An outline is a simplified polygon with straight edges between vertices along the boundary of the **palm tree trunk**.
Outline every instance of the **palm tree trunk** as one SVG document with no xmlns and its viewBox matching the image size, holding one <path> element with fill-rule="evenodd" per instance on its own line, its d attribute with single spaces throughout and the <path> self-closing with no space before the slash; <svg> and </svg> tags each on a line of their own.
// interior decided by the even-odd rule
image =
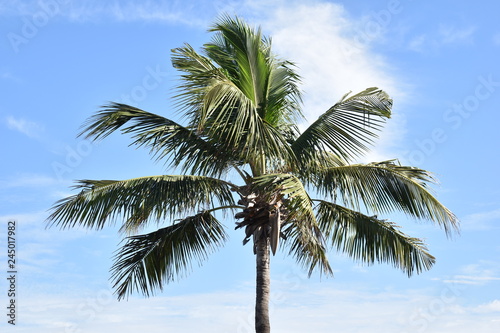
<svg viewBox="0 0 500 333">
<path fill-rule="evenodd" d="M 256 243 L 256 296 L 255 319 L 255 325 L 256 333 L 270 333 L 269 308 L 270 286 L 270 245 L 268 237 L 261 237 Z"/>
</svg>

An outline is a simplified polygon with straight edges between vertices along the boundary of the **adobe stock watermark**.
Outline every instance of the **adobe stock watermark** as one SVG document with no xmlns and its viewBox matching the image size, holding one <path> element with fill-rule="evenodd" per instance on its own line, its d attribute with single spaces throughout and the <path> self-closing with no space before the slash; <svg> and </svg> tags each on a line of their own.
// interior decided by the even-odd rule
<svg viewBox="0 0 500 333">
<path fill-rule="evenodd" d="M 64 147 L 65 151 L 64 160 L 60 161 L 55 161 L 51 163 L 52 169 L 56 176 L 59 181 L 63 181 L 65 175 L 73 172 L 76 168 L 80 166 L 83 161 L 85 157 L 89 156 L 92 152 L 94 143 L 88 140 L 81 140 L 74 146 L 67 145 Z"/>
<path fill-rule="evenodd" d="M 99 313 L 102 313 L 105 308 L 111 304 L 114 298 L 111 290 L 107 289 L 100 289 L 94 297 L 88 297 L 76 307 L 75 312 L 80 318 L 80 322 L 87 323 L 95 320 Z M 78 325 L 74 324 L 67 324 L 65 328 L 64 333 L 85 333 Z"/>
<path fill-rule="evenodd" d="M 164 82 L 165 78 L 169 76 L 168 72 L 161 69 L 160 65 L 156 65 L 155 67 L 148 66 L 145 68 L 146 74 L 142 78 L 141 83 L 135 86 L 127 93 L 121 95 L 118 101 L 125 104 L 136 106 L 147 98 L 149 93 L 154 90 L 158 88 Z"/>
<path fill-rule="evenodd" d="M 425 138 L 414 141 L 416 148 L 412 150 L 403 153 L 404 159 L 412 165 L 419 166 L 423 164 L 427 158 L 436 152 L 439 145 L 442 144 L 448 140 L 448 133 L 450 129 L 456 131 L 463 125 L 464 121 L 474 115 L 480 108 L 482 103 L 491 97 L 497 90 L 500 85 L 500 81 L 496 81 L 491 74 L 484 76 L 479 76 L 477 79 L 478 82 L 472 93 L 468 95 L 459 103 L 454 104 L 443 113 L 442 117 L 444 122 L 449 127 L 437 127 L 433 129 L 429 135 Z"/>
<path fill-rule="evenodd" d="M 22 19 L 22 25 L 20 31 L 16 32 L 9 32 L 6 36 L 9 41 L 12 48 L 15 53 L 19 53 L 21 45 L 24 45 L 37 36 L 40 30 L 48 24 L 50 20 L 61 12 L 61 7 L 69 3 L 69 0 L 38 0 L 38 10 L 33 14 L 29 16 L 24 16 Z"/>
<path fill-rule="evenodd" d="M 132 106 L 136 106 L 147 98 L 150 92 L 160 87 L 168 75 L 168 72 L 162 70 L 158 64 L 154 67 L 148 66 L 145 69 L 146 74 L 144 74 L 140 82 L 142 83 L 133 86 L 128 92 L 121 95 L 117 102 L 127 104 Z M 58 180 L 62 181 L 66 175 L 70 174 L 83 163 L 83 162 L 92 152 L 96 143 L 90 140 L 85 139 L 80 141 L 73 146 L 67 145 L 64 148 L 65 154 L 62 160 L 52 162 L 51 166 Z"/>
<path fill-rule="evenodd" d="M 408 330 L 401 333 L 416 333 L 414 332 L 422 333 L 426 332 L 431 326 L 435 322 L 447 313 L 451 312 L 451 308 L 453 304 L 457 303 L 460 297 L 464 292 L 466 288 L 466 285 L 456 282 L 452 278 L 440 291 L 438 295 L 431 299 L 426 305 L 419 308 L 408 318 Z"/>
</svg>

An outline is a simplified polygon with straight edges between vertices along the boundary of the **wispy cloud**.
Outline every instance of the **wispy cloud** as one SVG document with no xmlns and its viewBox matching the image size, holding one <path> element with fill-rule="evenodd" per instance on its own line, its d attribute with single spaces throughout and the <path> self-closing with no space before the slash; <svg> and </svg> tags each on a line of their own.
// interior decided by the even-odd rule
<svg viewBox="0 0 500 333">
<path fill-rule="evenodd" d="M 423 52 L 425 49 L 428 37 L 424 34 L 420 34 L 420 35 L 413 37 L 408 44 L 408 48 L 413 51 L 419 52 Z"/>
<path fill-rule="evenodd" d="M 176 23 L 181 23 L 191 25 L 194 23 L 189 14 L 193 9 L 193 3 L 184 3 L 180 1 L 144 1 L 140 2 L 132 1 L 120 1 L 106 2 L 94 1 L 88 2 L 74 1 L 66 11 L 65 16 L 71 20 L 78 21 L 99 20 L 103 18 L 126 22 L 137 21 L 155 22 Z"/>
<path fill-rule="evenodd" d="M 20 0 L 13 0 L 9 1 L 4 1 L 0 2 L 0 15 L 5 16 L 14 15 L 18 15 L 24 12 L 23 10 L 27 4 L 27 3 Z"/>
<path fill-rule="evenodd" d="M 7 125 L 9 129 L 17 131 L 31 138 L 40 138 L 40 137 L 44 130 L 44 127 L 40 124 L 36 123 L 36 122 L 12 116 L 7 116 L 5 120 Z"/>
<path fill-rule="evenodd" d="M 0 73 L 0 78 L 11 82 L 20 83 L 21 81 L 22 80 L 18 77 L 14 75 L 10 72 L 6 71 L 2 71 L 4 72 Z"/>
<path fill-rule="evenodd" d="M 47 333 L 56 331 L 105 333 L 115 330 L 125 333 L 131 333 L 139 330 L 153 332 L 253 332 L 254 281 L 242 281 L 237 285 L 220 290 L 180 294 L 175 284 L 166 287 L 164 292 L 155 297 L 144 299 L 133 295 L 128 301 L 117 302 L 112 290 L 102 282 L 99 286 L 75 285 L 73 279 L 82 277 L 61 269 L 60 252 L 54 251 L 54 246 L 74 241 L 75 237 L 84 236 L 83 232 L 42 232 L 40 225 L 36 226 L 43 213 L 14 216 L 22 227 L 20 231 L 25 243 L 22 257 L 25 262 L 23 287 L 26 292 L 20 296 L 19 302 L 23 304 L 22 326 L 19 332 L 32 332 L 34 326 L 39 333 Z M 493 296 L 479 304 L 467 303 L 466 296 L 478 285 L 453 283 L 443 279 L 438 280 L 430 289 L 395 289 L 367 284 L 363 286 L 332 280 L 317 282 L 308 279 L 304 272 L 294 270 L 273 279 L 270 308 L 273 331 L 292 333 L 307 332 L 328 333 L 334 328 L 340 332 L 400 333 L 406 332 L 452 333 L 489 332 L 498 319 L 499 300 Z M 459 280 L 496 282 L 498 263 L 482 261 L 476 264 L 464 266 L 455 278 Z M 45 289 L 45 282 L 40 282 L 40 276 L 57 275 L 58 286 L 52 279 L 50 288 Z M 9 220 L 12 216 L 1 216 L 0 220 Z"/>
<path fill-rule="evenodd" d="M 434 33 L 423 33 L 413 37 L 408 44 L 408 49 L 421 53 L 432 53 L 436 52 L 442 48 L 447 46 L 470 45 L 474 44 L 474 34 L 477 30 L 475 26 L 458 27 L 453 25 L 441 25 Z"/>
<path fill-rule="evenodd" d="M 22 222 L 25 226 L 27 224 L 31 225 L 39 222 L 42 218 L 42 217 L 45 213 L 40 212 L 37 212 L 33 213 L 27 213 L 8 215 L 4 215 L 0 216 L 0 220 L 3 221 L 11 220 L 24 221 Z"/>
<path fill-rule="evenodd" d="M 489 282 L 494 281 L 500 281 L 500 277 L 484 276 L 473 276 L 461 275 L 458 275 L 454 276 L 450 279 L 443 280 L 443 282 L 448 283 L 464 284 L 477 285 L 483 285 Z"/>
<path fill-rule="evenodd" d="M 46 220 L 49 214 L 47 210 L 45 209 L 41 211 L 9 214 L 0 216 L 0 221 L 16 221 L 16 235 L 19 242 L 19 259 L 18 268 L 26 277 L 25 283 L 43 283 L 49 288 L 53 288 L 56 281 L 64 280 L 64 276 L 75 275 L 75 273 L 66 268 L 69 264 L 61 261 L 65 254 L 62 248 L 66 249 L 77 240 L 88 235 L 89 231 L 76 228 L 62 232 L 54 228 L 46 228 L 47 225 Z M 1 260 L 6 253 L 0 253 Z M 91 243 L 92 239 L 87 242 Z"/>
<path fill-rule="evenodd" d="M 0 180 L 0 184 L 1 184 L 3 188 L 13 188 L 22 187 L 26 188 L 33 187 L 45 187 L 58 184 L 58 180 L 54 178 L 45 175 L 35 174 L 19 174 L 8 180 Z"/>
<path fill-rule="evenodd" d="M 333 327 L 340 332 L 438 332 L 442 333 L 489 332 L 498 313 L 498 299 L 472 307 L 462 306 L 458 300 L 447 299 L 443 301 L 441 295 L 435 295 L 424 290 L 409 290 L 402 292 L 371 292 L 367 290 L 357 290 L 327 287 L 315 288 L 313 293 L 308 287 L 299 290 L 295 293 L 285 293 L 279 305 L 272 302 L 270 308 L 273 331 L 294 333 L 303 332 L 331 333 Z M 68 295 L 47 295 L 35 293 L 22 300 L 24 306 L 23 319 L 25 325 L 37 325 L 37 332 L 44 333 L 56 330 L 71 329 L 97 333 L 119 330 L 124 333 L 140 331 L 159 332 L 158 328 L 168 332 L 253 332 L 253 291 L 245 289 L 231 289 L 224 291 L 205 293 L 197 293 L 181 296 L 160 296 L 148 299 L 132 298 L 125 302 L 117 302 L 109 289 L 103 288 L 92 292 L 80 290 L 80 295 L 72 293 Z M 461 325 L 454 325 L 458 321 Z"/>
<path fill-rule="evenodd" d="M 480 261 L 479 263 L 467 265 L 461 268 L 460 273 L 449 278 L 443 279 L 443 282 L 448 283 L 456 284 L 473 285 L 485 285 L 492 282 L 500 281 L 500 264 L 497 262 L 484 261 Z"/>
<path fill-rule="evenodd" d="M 343 7 L 333 3 L 319 2 L 307 5 L 303 5 L 292 1 L 285 6 L 277 8 L 268 14 L 268 20 L 263 23 L 264 27 L 268 29 L 273 39 L 275 50 L 279 54 L 296 62 L 303 77 L 303 88 L 310 107 L 315 109 L 306 111 L 315 116 L 322 113 L 346 93 L 350 91 L 357 92 L 371 86 L 382 87 L 392 94 L 403 95 L 403 91 L 398 87 L 396 78 L 386 60 L 376 53 L 371 51 L 368 44 L 357 43 L 347 36 L 351 36 L 357 33 L 357 25 L 355 21 L 350 21 Z"/>
<path fill-rule="evenodd" d="M 500 46 L 500 32 L 499 32 L 495 34 L 492 39 L 494 44 Z"/>
<path fill-rule="evenodd" d="M 458 28 L 458 27 L 446 25 L 442 25 L 439 30 L 439 36 L 442 43 L 447 44 L 471 44 L 473 41 L 473 37 L 475 30 L 476 32 L 476 27 L 472 26 L 462 27 Z"/>
<path fill-rule="evenodd" d="M 491 210 L 467 215 L 461 219 L 461 225 L 464 230 L 485 230 L 498 229 L 500 224 L 500 208 L 495 210 Z"/>
<path fill-rule="evenodd" d="M 60 6 L 57 16 L 76 21 L 100 21 L 104 20 L 158 22 L 198 26 L 206 29 L 213 19 L 223 11 L 240 15 L 248 19 L 254 19 L 255 24 L 263 26 L 265 33 L 273 37 L 274 51 L 281 56 L 296 62 L 303 79 L 303 89 L 305 93 L 305 113 L 309 122 L 313 121 L 349 91 L 356 93 L 369 87 L 377 86 L 385 90 L 397 101 L 396 105 L 400 105 L 410 88 L 396 76 L 397 68 L 392 68 L 389 60 L 372 50 L 373 44 L 384 37 L 384 28 L 374 35 L 366 30 L 367 17 L 354 17 L 340 4 L 320 0 L 292 1 L 277 0 L 271 2 L 262 0 L 172 1 L 110 1 L 104 2 L 95 0 L 87 1 L 74 0 Z M 395 147 L 405 134 L 405 124 L 404 117 L 400 111 L 395 109 L 394 116 L 387 124 L 376 147 L 366 160 L 378 160 L 394 157 Z M 23 13 L 30 9 L 33 14 L 41 10 L 38 1 L 26 1 L 22 7 Z"/>
<path fill-rule="evenodd" d="M 476 312 L 483 313 L 495 312 L 499 313 L 500 311 L 500 300 L 497 299 L 493 301 L 485 304 L 482 304 L 476 307 L 475 310 Z M 500 318 L 498 321 L 500 322 Z"/>
<path fill-rule="evenodd" d="M 173 23 L 179 23 L 187 25 L 198 25 L 205 24 L 204 19 L 205 15 L 212 12 L 216 12 L 218 8 L 225 8 L 228 1 L 221 0 L 213 2 L 211 1 L 191 1 L 187 0 L 183 1 L 178 0 L 168 1 L 153 1 L 149 0 L 140 2 L 130 0 L 120 1 L 116 0 L 112 1 L 104 1 L 91 0 L 87 1 L 77 0 L 66 2 L 55 2 L 49 5 L 42 1 L 27 0 L 29 1 L 17 1 L 7 2 L 0 6 L 0 15 L 8 15 L 31 16 L 43 13 L 47 15 L 78 22 L 112 20 L 123 22 L 141 21 L 148 22 Z"/>
</svg>

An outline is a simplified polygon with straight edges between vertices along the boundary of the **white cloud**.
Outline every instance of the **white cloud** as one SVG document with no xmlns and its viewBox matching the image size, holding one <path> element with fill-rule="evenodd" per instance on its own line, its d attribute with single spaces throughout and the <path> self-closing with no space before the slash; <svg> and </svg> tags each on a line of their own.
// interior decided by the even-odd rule
<svg viewBox="0 0 500 333">
<path fill-rule="evenodd" d="M 45 212 L 36 212 L 32 213 L 28 213 L 18 214 L 6 215 L 0 216 L 0 221 L 14 220 L 19 221 L 24 221 L 21 223 L 26 224 L 34 224 L 39 222 L 42 217 L 44 213 Z"/>
<path fill-rule="evenodd" d="M 382 39 L 385 29 L 379 29 L 374 33 L 367 23 L 375 23 L 375 18 L 365 17 L 354 18 L 339 4 L 319 0 L 297 1 L 228 0 L 204 1 L 145 1 L 141 2 L 125 1 L 102 2 L 94 1 L 73 1 L 61 6 L 58 16 L 78 21 L 110 19 L 120 21 L 150 21 L 174 23 L 199 26 L 206 29 L 216 15 L 224 11 L 230 13 L 234 12 L 246 18 L 254 19 L 255 23 L 262 26 L 265 32 L 273 38 L 274 50 L 278 55 L 296 62 L 303 80 L 303 89 L 305 93 L 305 115 L 310 123 L 349 91 L 358 92 L 375 85 L 388 92 L 398 105 L 404 100 L 408 87 L 395 76 L 396 69 L 389 66 L 389 61 L 371 49 L 372 45 Z M 405 133 L 405 124 L 404 117 L 396 107 L 393 117 L 383 131 L 373 151 L 365 160 L 378 160 L 394 157 L 395 145 L 400 142 Z M 40 10 L 38 2 L 29 2 L 32 12 Z"/>
<path fill-rule="evenodd" d="M 462 284 L 479 285 L 483 285 L 489 282 L 494 281 L 500 281 L 500 277 L 475 276 L 457 275 L 451 279 L 443 280 L 443 282 L 448 283 Z"/>
<path fill-rule="evenodd" d="M 228 1 L 220 0 L 215 2 L 206 0 L 196 1 L 191 1 L 187 0 L 183 1 L 178 0 L 168 1 L 153 1 L 149 0 L 139 2 L 131 0 L 119 1 L 106 1 L 106 2 L 94 0 L 82 1 L 77 0 L 71 1 L 35 1 L 13 1 L 0 7 L 0 15 L 17 15 L 30 17 L 39 14 L 46 14 L 51 18 L 56 17 L 78 22 L 110 20 L 129 22 L 134 21 L 174 23 L 179 23 L 187 25 L 191 25 L 206 26 L 206 15 L 219 9 L 226 8 L 233 1 Z"/>
<path fill-rule="evenodd" d="M 445 46 L 470 45 L 474 43 L 474 34 L 476 31 L 476 27 L 472 26 L 462 27 L 458 27 L 451 25 L 441 25 L 438 30 L 432 33 L 426 33 L 420 34 L 411 38 L 408 44 L 408 49 L 417 52 L 425 54 L 433 54 Z"/>
<path fill-rule="evenodd" d="M 466 216 L 461 219 L 461 225 L 462 229 L 467 230 L 486 230 L 497 229 L 500 219 L 500 209 L 470 214 Z"/>
<path fill-rule="evenodd" d="M 500 45 L 500 32 L 498 33 L 496 33 L 493 37 L 493 43 L 496 45 Z"/>
<path fill-rule="evenodd" d="M 189 12 L 193 9 L 194 3 L 175 1 L 164 1 L 160 2 L 154 1 L 144 1 L 140 2 L 128 1 L 121 1 L 107 2 L 93 1 L 89 2 L 73 1 L 69 5 L 63 14 L 70 19 L 76 21 L 100 20 L 104 17 L 119 21 L 140 21 L 155 22 L 180 23 L 190 25 L 196 24 L 196 20 L 189 19 Z"/>
<path fill-rule="evenodd" d="M 22 80 L 18 77 L 12 74 L 12 73 L 7 71 L 3 71 L 0 75 L 0 78 L 6 80 L 17 83 L 20 83 Z"/>
<path fill-rule="evenodd" d="M 500 301 L 494 300 L 475 306 L 464 306 L 459 298 L 443 297 L 443 293 L 433 294 L 426 290 L 408 290 L 400 292 L 374 291 L 327 286 L 319 287 L 304 287 L 291 292 L 284 290 L 279 301 L 272 295 L 270 308 L 272 332 L 283 333 L 315 332 L 320 333 L 332 332 L 332 328 L 340 332 L 368 332 L 372 333 L 431 332 L 440 333 L 491 332 L 499 310 Z M 25 295 L 20 301 L 23 305 L 23 327 L 36 326 L 39 333 L 68 330 L 96 333 L 114 331 L 129 333 L 139 330 L 155 333 L 164 332 L 253 332 L 253 291 L 245 287 L 210 293 L 196 293 L 180 296 L 159 296 L 147 299 L 133 297 L 127 301 L 117 302 L 109 289 L 103 288 L 92 291 L 88 290 L 73 291 L 69 294 L 56 295 L 36 293 Z M 19 327 L 21 332 L 29 332 Z"/>
<path fill-rule="evenodd" d="M 27 4 L 24 3 L 20 0 L 12 0 L 10 1 L 4 1 L 0 3 L 0 14 L 3 15 L 14 15 L 22 12 L 22 8 Z"/>
<path fill-rule="evenodd" d="M 308 5 L 292 2 L 285 6 L 276 8 L 268 16 L 268 20 L 262 23 L 272 37 L 274 45 L 274 49 L 278 54 L 295 62 L 299 68 L 299 72 L 303 77 L 303 86 L 308 110 L 305 111 L 314 118 L 325 111 L 346 93 L 350 91 L 357 92 L 369 87 L 376 86 L 383 88 L 391 95 L 400 95 L 404 92 L 397 88 L 395 76 L 389 74 L 391 70 L 384 59 L 379 55 L 370 51 L 369 45 L 355 42 L 352 38 L 347 37 L 357 33 L 357 22 L 350 22 L 343 7 L 334 3 L 316 2 Z"/>
<path fill-rule="evenodd" d="M 0 182 L 3 188 L 31 187 L 44 187 L 58 184 L 59 183 L 57 179 L 45 175 L 35 174 L 18 174 L 9 180 L 4 180 Z"/>
<path fill-rule="evenodd" d="M 493 301 L 485 304 L 482 304 L 478 306 L 474 309 L 475 311 L 481 313 L 496 312 L 500 312 L 500 300 L 497 299 Z"/>
<path fill-rule="evenodd" d="M 454 26 L 442 25 L 439 29 L 439 33 L 440 41 L 445 44 L 469 44 L 473 42 L 473 35 L 476 30 L 475 26 L 471 26 L 458 28 Z"/>
<path fill-rule="evenodd" d="M 425 34 L 421 34 L 411 39 L 408 45 L 408 48 L 413 51 L 421 53 L 425 51 L 428 38 Z"/>
<path fill-rule="evenodd" d="M 9 129 L 15 130 L 31 138 L 39 138 L 41 134 L 45 131 L 43 126 L 35 122 L 27 120 L 23 118 L 17 118 L 13 116 L 7 116 L 6 121 L 7 125 Z"/>
<path fill-rule="evenodd" d="M 499 263 L 495 262 L 487 261 L 482 260 L 477 263 L 467 265 L 461 268 L 460 273 L 442 281 L 448 283 L 454 284 L 475 285 L 485 285 L 496 281 L 500 281 L 500 267 Z"/>
<path fill-rule="evenodd" d="M 355 93 L 374 86 L 384 89 L 395 101 L 394 118 L 388 121 L 372 151 L 364 160 L 369 161 L 393 158 L 396 147 L 406 132 L 404 116 L 397 107 L 404 101 L 409 89 L 396 75 L 386 59 L 371 49 L 371 44 L 377 41 L 378 36 L 370 36 L 370 38 L 356 38 L 363 34 L 362 27 L 367 18 L 352 19 L 343 6 L 334 3 L 317 1 L 300 2 L 296 1 L 283 2 L 279 1 L 279 5 L 254 7 L 257 24 L 261 25 L 266 33 L 272 37 L 274 52 L 282 57 L 297 63 L 298 72 L 302 77 L 302 88 L 304 92 L 304 112 L 309 124 L 350 91 Z"/>
</svg>

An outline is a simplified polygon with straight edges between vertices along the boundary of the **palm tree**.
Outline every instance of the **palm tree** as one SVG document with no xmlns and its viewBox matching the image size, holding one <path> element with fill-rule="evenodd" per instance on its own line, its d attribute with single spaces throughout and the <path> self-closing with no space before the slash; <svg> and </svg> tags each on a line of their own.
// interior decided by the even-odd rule
<svg viewBox="0 0 500 333">
<path fill-rule="evenodd" d="M 276 57 L 271 51 L 271 41 L 239 18 L 222 16 L 210 30 L 214 35 L 212 41 L 204 45 L 200 54 L 187 44 L 173 50 L 172 63 L 182 73 L 175 100 L 187 123 L 183 125 L 161 116 L 125 104 L 111 103 L 89 118 L 80 135 L 98 141 L 117 131 L 131 135 L 133 145 L 149 149 L 153 157 L 181 170 L 182 175 L 162 175 L 123 180 L 82 180 L 77 183 L 79 193 L 61 200 L 54 204 L 48 223 L 63 228 L 79 226 L 98 230 L 118 220 L 127 240 L 116 256 L 111 276 L 119 300 L 136 291 L 149 296 L 169 282 L 189 271 L 193 261 L 201 263 L 227 240 L 225 225 L 216 217 L 219 210 L 230 210 L 235 214 L 236 228 L 245 230 L 243 244 L 252 241 L 256 262 L 256 298 L 255 317 L 256 333 L 270 332 L 268 308 L 270 289 L 270 256 L 280 248 L 286 251 L 311 273 L 316 270 L 328 275 L 332 273 L 327 257 L 327 249 L 339 250 L 364 263 L 387 262 L 411 275 L 429 269 L 435 261 L 422 240 L 405 235 L 396 224 L 376 216 L 400 211 L 412 217 L 437 223 L 448 234 L 459 227 L 456 217 L 430 193 L 429 187 L 435 180 L 429 172 L 415 167 L 401 165 L 395 160 L 364 164 L 354 162 L 368 149 L 380 128 L 391 113 L 392 101 L 385 92 L 377 88 L 370 88 L 356 94 L 346 94 L 300 134 L 296 123 L 302 120 L 299 81 L 294 64 Z M 146 234 L 139 233 L 148 223 L 170 221 L 165 227 Z M 231 179 L 239 177 L 242 183 L 238 184 Z"/>
</svg>

